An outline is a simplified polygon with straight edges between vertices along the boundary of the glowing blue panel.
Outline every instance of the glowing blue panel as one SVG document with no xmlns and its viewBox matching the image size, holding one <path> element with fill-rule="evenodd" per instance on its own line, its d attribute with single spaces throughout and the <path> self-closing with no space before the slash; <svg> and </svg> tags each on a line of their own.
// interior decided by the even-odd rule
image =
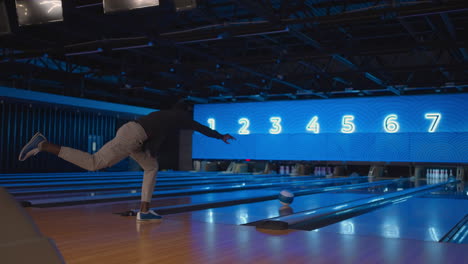
<svg viewBox="0 0 468 264">
<path fill-rule="evenodd" d="M 40 102 L 61 105 L 71 106 L 96 110 L 109 111 L 120 113 L 123 113 L 139 115 L 145 115 L 158 110 L 149 108 L 139 107 L 127 105 L 111 103 L 93 100 L 70 97 L 51 94 L 18 89 L 11 88 L 5 87 L 0 86 L 0 97 L 7 97 L 20 99 L 30 101 Z"/>
<path fill-rule="evenodd" d="M 229 133 L 239 139 L 229 145 L 217 140 L 205 137 L 197 133 L 194 134 L 193 149 L 193 159 L 246 159 L 269 160 L 325 160 L 403 162 L 468 162 L 468 93 L 448 95 L 397 96 L 387 97 L 334 99 L 318 100 L 284 101 L 195 105 L 194 119 L 208 126 L 208 118 L 216 119 L 216 129 L 221 133 Z M 281 134 L 271 134 L 272 124 L 271 117 L 281 117 Z M 248 134 L 238 134 L 244 124 L 238 123 L 240 119 L 249 120 Z"/>
</svg>

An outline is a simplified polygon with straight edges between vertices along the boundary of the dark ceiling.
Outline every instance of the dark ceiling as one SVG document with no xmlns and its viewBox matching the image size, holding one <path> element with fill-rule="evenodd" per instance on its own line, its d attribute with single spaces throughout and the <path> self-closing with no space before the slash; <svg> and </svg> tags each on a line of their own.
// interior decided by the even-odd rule
<svg viewBox="0 0 468 264">
<path fill-rule="evenodd" d="M 0 84 L 6 86 L 65 95 L 158 108 L 183 97 L 200 103 L 214 102 L 284 100 L 357 96 L 401 95 L 439 93 L 457 93 L 468 92 L 468 2 L 464 0 L 413 1 L 315 0 L 310 1 L 284 0 L 233 0 L 197 1 L 197 8 L 176 12 L 174 1 L 161 0 L 159 6 L 104 15 L 102 0 L 69 0 L 63 5 L 64 21 L 45 24 L 18 27 L 11 23 L 12 33 L 1 35 Z M 5 0 L 11 20 L 16 21 L 15 1 Z"/>
</svg>

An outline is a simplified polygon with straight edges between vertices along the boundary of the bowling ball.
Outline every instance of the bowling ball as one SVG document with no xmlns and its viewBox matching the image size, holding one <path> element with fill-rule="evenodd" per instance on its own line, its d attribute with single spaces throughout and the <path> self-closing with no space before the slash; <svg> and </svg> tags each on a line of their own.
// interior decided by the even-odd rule
<svg viewBox="0 0 468 264">
<path fill-rule="evenodd" d="M 287 190 L 282 190 L 279 194 L 278 198 L 281 203 L 285 205 L 288 205 L 292 203 L 294 199 L 294 195 L 291 191 Z"/>
</svg>

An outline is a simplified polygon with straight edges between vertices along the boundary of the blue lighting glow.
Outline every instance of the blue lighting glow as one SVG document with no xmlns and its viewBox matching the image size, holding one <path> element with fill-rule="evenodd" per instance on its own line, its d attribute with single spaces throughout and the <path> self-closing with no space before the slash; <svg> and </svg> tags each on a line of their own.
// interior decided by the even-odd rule
<svg viewBox="0 0 468 264">
<path fill-rule="evenodd" d="M 342 221 L 344 222 L 340 222 L 340 233 L 343 234 L 347 234 L 351 235 L 355 233 L 355 227 L 353 222 L 351 221 Z"/>
<path fill-rule="evenodd" d="M 145 115 L 157 110 L 155 109 L 112 103 L 105 102 L 87 99 L 78 98 L 45 93 L 25 90 L 6 87 L 0 86 L 0 98 L 3 97 L 15 98 L 23 100 L 38 102 L 48 103 L 54 105 L 62 105 L 97 110 L 110 111 L 114 112 L 134 114 L 139 115 Z"/>
</svg>

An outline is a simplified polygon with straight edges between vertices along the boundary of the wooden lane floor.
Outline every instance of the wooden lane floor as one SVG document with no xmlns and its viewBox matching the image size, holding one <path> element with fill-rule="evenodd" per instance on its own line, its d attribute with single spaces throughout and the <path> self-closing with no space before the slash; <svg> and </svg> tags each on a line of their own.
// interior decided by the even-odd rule
<svg viewBox="0 0 468 264">
<path fill-rule="evenodd" d="M 347 235 L 323 232 L 258 230 L 254 227 L 200 222 L 189 218 L 181 218 L 174 215 L 166 215 L 161 223 L 137 223 L 134 217 L 122 217 L 111 213 L 138 206 L 137 202 L 120 202 L 116 203 L 49 208 L 26 208 L 42 232 L 55 241 L 67 263 L 220 263 L 376 263 L 459 263 L 466 259 L 466 245 L 462 245 L 403 239 L 396 239 L 367 236 Z M 175 201 L 157 200 L 158 205 Z"/>
</svg>

